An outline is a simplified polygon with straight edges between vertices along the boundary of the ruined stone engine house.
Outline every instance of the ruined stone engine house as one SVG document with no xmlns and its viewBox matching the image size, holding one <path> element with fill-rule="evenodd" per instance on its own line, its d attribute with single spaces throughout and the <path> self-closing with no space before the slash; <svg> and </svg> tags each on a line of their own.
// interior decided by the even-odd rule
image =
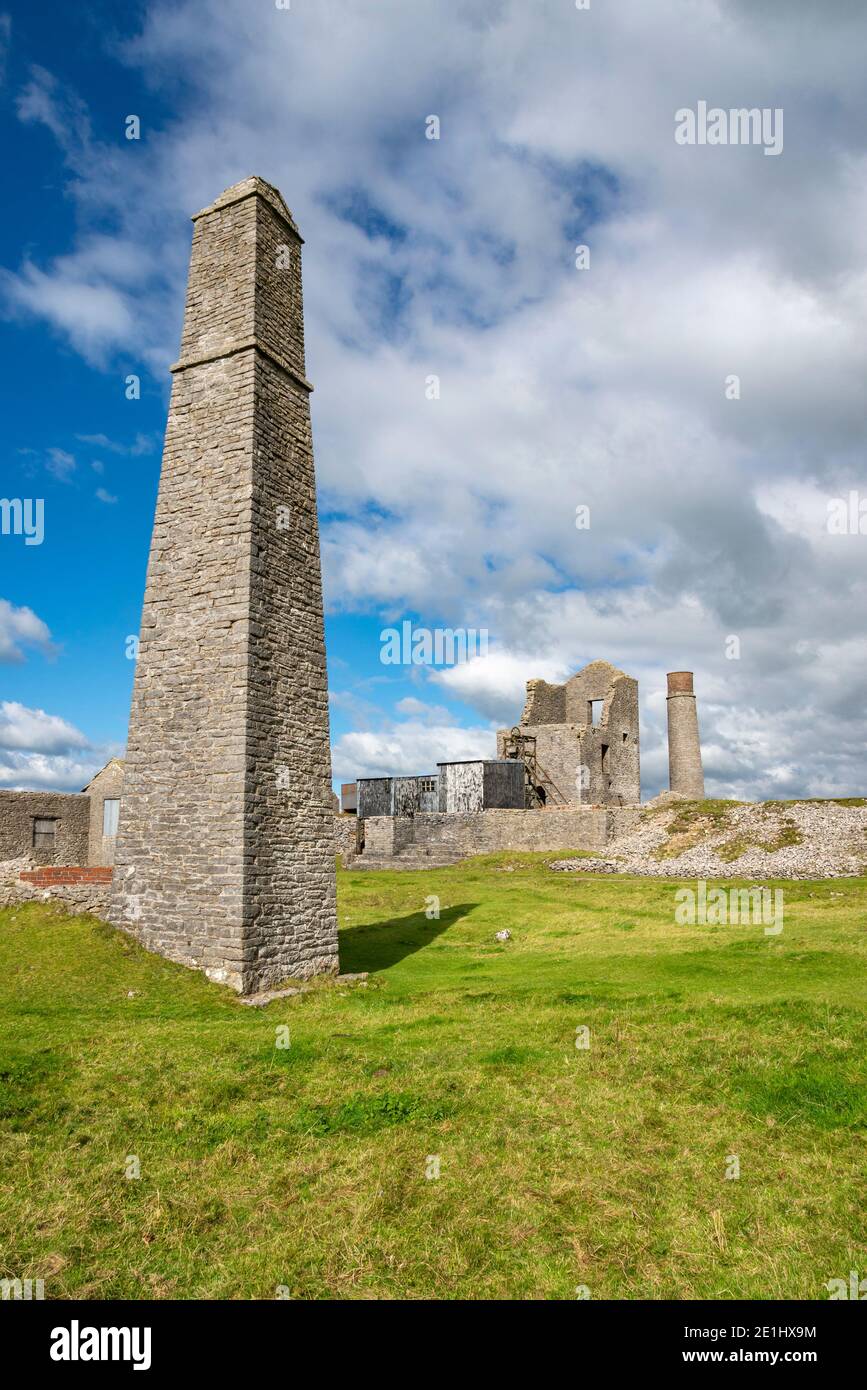
<svg viewBox="0 0 867 1390">
<path fill-rule="evenodd" d="M 600 806 L 632 806 L 640 803 L 640 761 L 637 681 L 604 661 L 594 661 L 559 686 L 540 680 L 529 680 L 525 705 L 518 727 L 497 732 L 497 757 L 520 759 L 526 767 L 527 805 L 544 807 L 588 804 Z"/>
<path fill-rule="evenodd" d="M 358 851 L 371 866 L 381 859 L 449 862 L 465 855 L 507 849 L 546 851 L 567 848 L 598 850 L 637 821 L 641 797 L 638 682 L 606 661 L 596 660 L 559 685 L 536 679 L 528 681 L 525 705 L 518 725 L 497 731 L 497 759 L 439 763 L 437 772 L 414 777 L 360 778 L 357 785 Z M 699 799 L 705 792 L 691 672 L 675 672 L 668 676 L 668 710 L 671 792 Z"/>
</svg>

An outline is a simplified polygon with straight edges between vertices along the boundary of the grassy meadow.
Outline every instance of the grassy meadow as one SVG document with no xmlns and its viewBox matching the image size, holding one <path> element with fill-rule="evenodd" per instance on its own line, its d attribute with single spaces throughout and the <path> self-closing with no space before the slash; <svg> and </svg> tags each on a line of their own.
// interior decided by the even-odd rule
<svg viewBox="0 0 867 1390">
<path fill-rule="evenodd" d="M 370 972 L 367 985 L 327 983 L 259 1010 L 92 919 L 37 903 L 0 911 L 0 1277 L 44 1278 L 46 1298 L 540 1299 L 827 1298 L 826 1282 L 856 1268 L 866 1275 L 864 1182 L 867 1097 L 867 878 L 784 884 L 786 925 L 777 937 L 757 926 L 680 926 L 674 922 L 675 881 L 552 873 L 546 856 L 502 854 L 423 872 L 338 872 L 342 970 Z"/>
</svg>

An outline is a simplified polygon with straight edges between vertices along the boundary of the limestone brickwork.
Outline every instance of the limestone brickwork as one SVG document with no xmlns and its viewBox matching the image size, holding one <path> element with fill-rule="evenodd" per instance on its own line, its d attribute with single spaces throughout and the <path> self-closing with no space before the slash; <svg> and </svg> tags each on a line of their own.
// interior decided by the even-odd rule
<svg viewBox="0 0 867 1390">
<path fill-rule="evenodd" d="M 149 947 L 245 992 L 257 992 L 287 978 L 337 970 L 334 839 L 318 527 L 303 327 L 300 236 L 281 195 L 261 179 L 250 178 L 230 189 L 195 217 L 180 361 L 176 363 L 147 579 L 131 714 L 110 917 Z"/>
<path fill-rule="evenodd" d="M 359 825 L 356 815 L 339 814 L 334 816 L 335 850 L 344 867 L 348 867 L 357 852 L 357 840 Z"/>
</svg>

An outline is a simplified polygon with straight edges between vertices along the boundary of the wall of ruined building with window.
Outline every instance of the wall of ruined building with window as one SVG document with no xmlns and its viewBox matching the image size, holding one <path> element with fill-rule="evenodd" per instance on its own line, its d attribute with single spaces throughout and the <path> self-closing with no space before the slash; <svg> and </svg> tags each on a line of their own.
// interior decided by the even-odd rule
<svg viewBox="0 0 867 1390">
<path fill-rule="evenodd" d="M 50 792 L 16 791 L 0 791 L 0 862 L 25 858 L 38 865 L 83 865 L 88 863 L 90 799 L 87 795 Z"/>
<path fill-rule="evenodd" d="M 84 862 L 97 866 L 109 866 L 113 864 L 123 782 L 123 765 L 118 761 L 112 761 L 93 778 L 86 791 L 90 801 L 89 855 Z"/>
</svg>

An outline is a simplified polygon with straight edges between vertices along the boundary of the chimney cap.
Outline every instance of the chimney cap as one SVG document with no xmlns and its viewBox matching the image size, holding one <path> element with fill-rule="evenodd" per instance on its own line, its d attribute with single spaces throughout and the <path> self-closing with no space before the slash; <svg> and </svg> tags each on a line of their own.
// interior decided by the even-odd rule
<svg viewBox="0 0 867 1390">
<path fill-rule="evenodd" d="M 686 693 L 693 694 L 693 673 L 690 671 L 676 671 L 667 674 L 668 694 Z"/>
</svg>

